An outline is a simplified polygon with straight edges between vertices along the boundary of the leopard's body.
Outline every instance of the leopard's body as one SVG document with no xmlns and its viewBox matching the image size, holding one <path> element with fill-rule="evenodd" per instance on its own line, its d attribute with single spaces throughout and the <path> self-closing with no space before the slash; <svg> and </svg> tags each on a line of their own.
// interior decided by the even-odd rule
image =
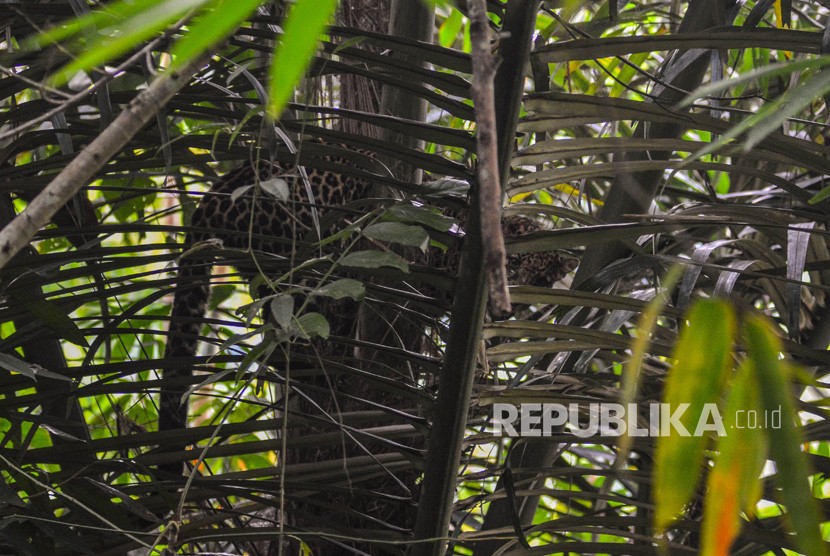
<svg viewBox="0 0 830 556">
<path fill-rule="evenodd" d="M 313 230 L 314 210 L 320 218 L 330 211 L 358 199 L 368 196 L 372 183 L 364 177 L 332 170 L 321 170 L 306 166 L 305 177 L 296 176 L 294 166 L 262 161 L 239 168 L 227 174 L 207 192 L 192 215 L 192 231 L 187 235 L 180 264 L 165 355 L 164 386 L 160 397 L 159 416 L 159 431 L 185 427 L 187 422 L 187 402 L 183 403 L 184 394 L 192 384 L 192 372 L 189 367 L 177 366 L 173 362 L 178 357 L 184 363 L 196 353 L 198 338 L 209 296 L 211 266 L 209 262 L 187 254 L 190 249 L 208 239 L 221 239 L 223 247 L 285 255 L 291 253 L 293 242 Z M 508 278 L 512 284 L 551 286 L 573 268 L 572 264 L 554 251 L 529 255 L 508 255 Z M 366 153 L 349 151 L 327 145 L 315 145 L 325 150 L 318 160 L 341 167 L 362 168 L 366 164 L 355 164 L 355 157 L 366 157 Z M 519 236 L 541 230 L 540 224 L 529 218 L 511 217 L 503 219 L 502 226 L 506 236 Z M 282 176 L 288 186 L 288 199 L 280 200 L 257 185 Z M 238 268 L 245 278 L 252 278 L 255 273 L 251 268 Z M 450 256 L 448 266 L 457 266 L 458 256 Z M 242 187 L 247 188 L 241 195 L 238 190 Z"/>
<path fill-rule="evenodd" d="M 178 273 L 178 282 L 173 302 L 169 332 L 164 356 L 166 361 L 180 357 L 191 357 L 196 353 L 199 335 L 210 294 L 211 263 L 187 255 L 188 250 L 207 240 L 220 238 L 223 247 L 277 254 L 290 254 L 294 238 L 302 237 L 313 228 L 314 212 L 321 218 L 327 211 L 368 195 L 372 183 L 367 179 L 338 172 L 305 167 L 303 177 L 293 165 L 260 160 L 257 164 L 244 165 L 225 175 L 202 198 L 192 216 L 193 231 L 187 235 Z M 185 427 L 187 419 L 187 404 L 181 401 L 190 384 L 191 370 L 186 367 L 167 366 L 163 373 L 165 384 L 160 397 L 159 414 L 159 431 Z M 354 156 L 366 156 L 363 152 L 351 151 L 347 160 L 339 147 L 314 145 L 327 149 L 320 159 L 329 164 L 354 166 Z M 283 179 L 289 190 L 288 198 L 283 201 L 259 186 L 276 178 Z M 238 268 L 247 280 L 255 274 L 252 268 Z M 238 188 L 247 188 L 240 196 Z"/>
</svg>

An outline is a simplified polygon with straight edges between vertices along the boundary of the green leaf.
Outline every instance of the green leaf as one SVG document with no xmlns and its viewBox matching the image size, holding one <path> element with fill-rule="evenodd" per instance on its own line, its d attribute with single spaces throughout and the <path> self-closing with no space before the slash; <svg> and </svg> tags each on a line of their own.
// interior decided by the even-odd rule
<svg viewBox="0 0 830 556">
<path fill-rule="evenodd" d="M 107 24 L 120 22 L 165 0 L 146 0 L 139 2 L 132 0 L 122 0 L 105 5 L 102 9 L 71 20 L 36 36 L 32 41 L 24 44 L 24 48 L 38 48 L 55 43 L 79 33 L 84 30 L 95 30 Z"/>
<path fill-rule="evenodd" d="M 738 371 L 726 402 L 724 417 L 724 427 L 728 433 L 717 443 L 718 454 L 715 459 L 714 466 L 707 478 L 707 494 L 704 501 L 704 516 L 702 534 L 702 554 L 728 554 L 731 544 L 740 532 L 740 512 L 753 517 L 755 506 L 762 494 L 762 482 L 760 478 L 766 461 L 767 445 L 765 433 L 760 426 L 750 426 L 752 417 L 763 420 L 763 415 L 755 372 L 750 361 L 745 361 Z"/>
<path fill-rule="evenodd" d="M 407 204 L 401 204 L 391 207 L 385 212 L 383 217 L 403 222 L 417 223 L 442 232 L 450 231 L 458 223 L 454 219 L 437 213 L 435 209 Z"/>
<path fill-rule="evenodd" d="M 275 321 L 283 330 L 287 330 L 290 326 L 294 310 L 294 299 L 289 295 L 278 295 L 271 300 L 269 305 L 271 313 L 274 317 Z"/>
<path fill-rule="evenodd" d="M 459 35 L 463 24 L 463 18 L 461 12 L 455 8 L 451 8 L 451 13 L 444 21 L 439 28 L 439 41 L 441 45 L 446 48 L 452 47 Z"/>
<path fill-rule="evenodd" d="M 664 531 L 691 498 L 702 474 L 702 464 L 708 437 L 697 429 L 701 423 L 711 423 L 704 416 L 705 404 L 718 402 L 731 366 L 732 346 L 736 326 L 734 312 L 727 302 L 716 300 L 705 300 L 695 304 L 689 311 L 688 324 L 681 332 L 674 353 L 675 364 L 667 376 L 665 400 L 670 413 L 678 412 L 688 404 L 679 421 L 689 435 L 683 435 L 672 427 L 671 435 L 659 438 L 656 452 L 654 497 L 656 506 L 654 527 L 659 531 Z"/>
<path fill-rule="evenodd" d="M 345 298 L 350 298 L 356 301 L 362 301 L 365 295 L 365 286 L 360 281 L 348 278 L 343 278 L 330 283 L 322 287 L 316 289 L 310 294 L 313 296 L 324 296 L 337 300 Z"/>
<path fill-rule="evenodd" d="M 747 320 L 744 327 L 748 356 L 753 365 L 760 390 L 761 403 L 766 413 L 779 412 L 781 419 L 780 427 L 771 426 L 768 430 L 770 451 L 777 464 L 776 480 L 780 488 L 781 503 L 787 508 L 788 522 L 796 534 L 794 540 L 796 546 L 802 553 L 819 556 L 828 554 L 820 533 L 820 520 L 817 505 L 810 488 L 809 477 L 811 473 L 805 454 L 801 451 L 802 434 L 792 398 L 788 377 L 791 373 L 790 364 L 781 358 L 781 342 L 770 323 L 764 318 L 752 314 Z"/>
<path fill-rule="evenodd" d="M 621 382 L 620 403 L 626 407 L 630 404 L 635 403 L 640 380 L 643 363 L 649 350 L 653 333 L 664 308 L 668 301 L 668 295 L 677 283 L 682 273 L 682 267 L 678 265 L 673 265 L 664 277 L 662 285 L 663 292 L 658 290 L 641 315 L 637 327 L 638 333 L 631 346 L 631 356 L 625 365 Z M 618 463 L 625 461 L 633 443 L 633 437 L 627 432 L 620 437 Z"/>
<path fill-rule="evenodd" d="M 205 0 L 166 0 L 136 12 L 131 18 L 121 21 L 97 35 L 91 44 L 87 44 L 81 49 L 80 45 L 75 45 L 73 50 L 81 50 L 77 58 L 63 67 L 51 80 L 56 85 L 63 85 L 79 71 L 85 71 L 108 62 L 130 50 L 143 41 L 164 30 L 191 10 L 198 8 L 207 2 Z M 210 0 L 211 5 L 223 0 Z"/>
<path fill-rule="evenodd" d="M 296 330 L 301 332 L 301 336 L 307 339 L 315 337 L 319 337 L 326 340 L 330 334 L 330 326 L 327 320 L 321 313 L 311 312 L 302 315 L 296 319 Z"/>
<path fill-rule="evenodd" d="M 261 0 L 219 0 L 210 6 L 205 7 L 201 13 L 188 27 L 188 31 L 181 40 L 176 43 L 171 53 L 175 57 L 170 69 L 172 70 L 182 66 L 192 60 L 236 30 L 249 15 L 261 4 Z"/>
<path fill-rule="evenodd" d="M 393 253 L 371 250 L 361 251 L 348 254 L 339 261 L 342 266 L 358 268 L 374 268 L 389 267 L 398 269 L 404 272 L 408 272 L 409 268 L 407 263 L 399 256 Z"/>
<path fill-rule="evenodd" d="M 33 300 L 28 304 L 29 309 L 34 316 L 61 338 L 83 347 L 89 346 L 83 333 L 69 316 L 60 308 L 54 304 L 44 300 Z"/>
<path fill-rule="evenodd" d="M 228 299 L 236 290 L 235 286 L 228 284 L 217 284 L 211 288 L 211 292 L 209 306 L 209 310 L 213 311 L 217 309 L 221 303 Z"/>
<path fill-rule="evenodd" d="M 429 243 L 429 236 L 425 230 L 419 226 L 409 225 L 397 222 L 380 222 L 369 226 L 364 231 L 364 235 L 369 238 L 389 243 L 395 243 L 407 246 L 416 247 L 425 252 Z"/>
<path fill-rule="evenodd" d="M 432 8 L 441 7 L 446 7 L 450 6 L 450 1 L 448 0 L 422 0 Z"/>
<path fill-rule="evenodd" d="M 270 70 L 269 97 L 268 112 L 274 118 L 278 118 L 285 107 L 299 81 L 308 67 L 317 48 L 319 36 L 326 28 L 338 4 L 337 0 L 297 0 L 286 18 L 282 40 L 276 49 Z"/>
</svg>

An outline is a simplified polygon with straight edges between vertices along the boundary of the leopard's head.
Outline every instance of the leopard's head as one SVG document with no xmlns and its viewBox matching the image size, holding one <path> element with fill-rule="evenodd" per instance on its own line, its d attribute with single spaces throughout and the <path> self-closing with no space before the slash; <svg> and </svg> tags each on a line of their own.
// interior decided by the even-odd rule
<svg viewBox="0 0 830 556">
<path fill-rule="evenodd" d="M 507 271 L 509 285 L 526 285 L 544 287 L 550 287 L 564 278 L 578 266 L 578 259 L 553 251 L 531 253 L 509 254 L 507 258 Z M 511 216 L 503 218 L 502 227 L 504 237 L 519 237 L 543 230 L 543 228 L 539 223 L 529 218 L 518 216 Z"/>
</svg>

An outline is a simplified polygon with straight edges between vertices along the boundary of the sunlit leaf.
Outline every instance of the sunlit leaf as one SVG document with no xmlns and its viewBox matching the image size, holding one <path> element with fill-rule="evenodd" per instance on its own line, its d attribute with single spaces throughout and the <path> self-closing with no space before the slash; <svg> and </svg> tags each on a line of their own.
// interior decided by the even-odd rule
<svg viewBox="0 0 830 556">
<path fill-rule="evenodd" d="M 338 4 L 338 0 L 297 0 L 286 18 L 283 36 L 275 52 L 270 72 L 270 78 L 268 112 L 274 119 L 279 116 L 293 93 L 296 85 L 308 67 L 317 48 L 319 36 L 324 32 Z"/>
<path fill-rule="evenodd" d="M 439 43 L 443 46 L 448 48 L 452 46 L 460 35 L 460 33 L 463 23 L 463 17 L 460 11 L 452 7 L 450 14 L 444 21 L 439 28 Z"/>
<path fill-rule="evenodd" d="M 237 29 L 246 18 L 261 4 L 263 0 L 218 0 L 205 8 L 188 26 L 188 32 L 176 43 L 171 52 L 174 58 L 174 62 L 170 69 L 173 70 L 183 65 L 223 39 L 229 34 Z"/>
<path fill-rule="evenodd" d="M 100 9 L 77 18 L 72 19 L 36 36 L 26 47 L 40 47 L 57 42 L 77 34 L 85 30 L 96 30 L 110 24 L 117 24 L 136 14 L 168 0 L 146 0 L 139 2 L 132 0 L 120 0 L 105 5 Z"/>
<path fill-rule="evenodd" d="M 87 44 L 75 59 L 69 63 L 53 76 L 53 84 L 60 85 L 66 83 L 76 72 L 92 69 L 112 60 L 134 48 L 143 41 L 162 31 L 189 12 L 207 3 L 214 4 L 223 0 L 165 0 L 135 13 L 128 19 L 119 22 L 98 34 L 94 35 L 96 39 L 93 44 Z"/>
<path fill-rule="evenodd" d="M 688 407 L 679 419 L 682 428 L 679 434 L 672 426 L 671 435 L 659 439 L 656 452 L 654 498 L 656 506 L 655 515 L 655 529 L 664 531 L 691 498 L 701 476 L 704 451 L 708 443 L 708 436 L 698 429 L 701 423 L 710 424 L 709 419 L 703 419 L 707 405 L 718 402 L 731 366 L 732 346 L 736 325 L 733 310 L 727 302 L 715 300 L 704 300 L 695 304 L 689 311 L 688 324 L 681 332 L 674 353 L 675 364 L 669 373 L 666 383 L 665 402 L 672 413 L 681 411 L 686 403 Z"/>
<path fill-rule="evenodd" d="M 718 454 L 715 459 L 713 469 L 708 473 L 702 534 L 702 555 L 727 556 L 732 543 L 740 531 L 740 511 L 752 516 L 762 492 L 761 474 L 766 460 L 767 447 L 766 434 L 762 427 L 764 414 L 760 404 L 758 383 L 751 362 L 745 361 L 738 371 L 730 390 L 723 414 L 726 436 L 719 438 L 717 445 Z"/>
<path fill-rule="evenodd" d="M 747 319 L 744 327 L 748 356 L 752 363 L 760 389 L 760 397 L 763 408 L 769 415 L 776 411 L 780 418 L 780 427 L 773 426 L 768 429 L 770 452 L 777 464 L 776 480 L 780 488 L 781 503 L 786 507 L 788 520 L 795 533 L 795 544 L 802 553 L 819 556 L 828 552 L 820 534 L 820 519 L 816 501 L 811 491 L 809 481 L 810 469 L 805 456 L 801 449 L 802 436 L 792 398 L 789 378 L 792 374 L 788 363 L 780 357 L 782 348 L 780 339 L 766 319 L 753 315 Z"/>
</svg>

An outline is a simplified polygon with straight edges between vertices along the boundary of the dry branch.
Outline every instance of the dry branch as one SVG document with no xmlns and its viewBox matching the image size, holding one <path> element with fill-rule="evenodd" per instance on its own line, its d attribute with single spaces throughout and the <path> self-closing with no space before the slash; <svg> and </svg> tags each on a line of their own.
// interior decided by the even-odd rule
<svg viewBox="0 0 830 556">
<path fill-rule="evenodd" d="M 476 114 L 477 157 L 476 161 L 477 185 L 480 189 L 479 200 L 484 266 L 488 281 L 491 310 L 498 315 L 507 314 L 512 310 L 507 286 L 506 263 L 506 251 L 501 226 L 502 194 L 498 161 L 497 132 L 494 92 L 494 78 L 496 71 L 496 61 L 490 50 L 490 35 L 485 0 L 471 0 L 468 4 L 470 23 L 472 69 L 471 96 L 473 100 Z"/>
</svg>

